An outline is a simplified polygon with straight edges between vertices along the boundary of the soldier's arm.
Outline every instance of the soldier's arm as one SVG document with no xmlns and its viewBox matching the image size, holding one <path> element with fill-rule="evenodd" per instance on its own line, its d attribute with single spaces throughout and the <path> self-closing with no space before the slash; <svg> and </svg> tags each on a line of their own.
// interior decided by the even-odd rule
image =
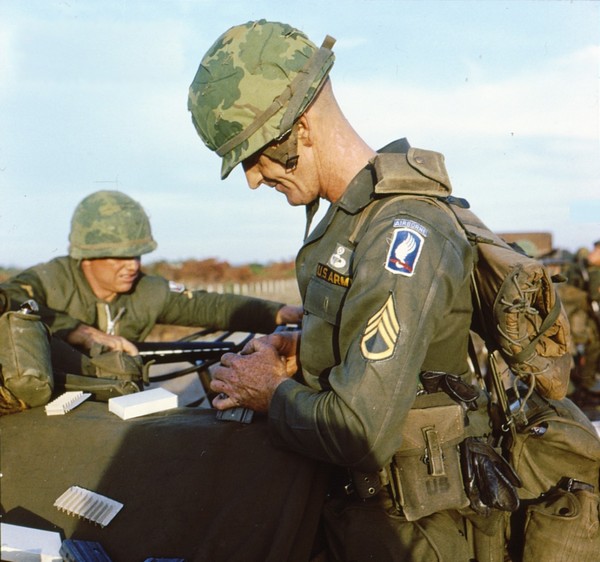
<svg viewBox="0 0 600 562">
<path fill-rule="evenodd" d="M 301 309 L 297 307 L 287 307 L 282 303 L 245 296 L 228 294 L 221 294 L 204 291 L 185 291 L 180 293 L 170 292 L 163 312 L 158 319 L 158 323 L 188 326 L 196 326 L 215 329 L 264 333 L 270 333 L 276 328 L 277 324 L 291 322 L 301 318 Z"/>
<path fill-rule="evenodd" d="M 90 350 L 94 344 L 100 345 L 104 348 L 114 351 L 123 351 L 128 354 L 134 356 L 138 354 L 137 347 L 130 341 L 122 337 L 107 334 L 91 326 L 83 324 L 79 324 L 75 329 L 67 333 L 65 340 L 70 344 L 88 350 Z"/>
<path fill-rule="evenodd" d="M 80 321 L 70 316 L 64 312 L 50 308 L 47 304 L 47 298 L 44 286 L 33 267 L 26 270 L 18 274 L 0 285 L 10 299 L 12 309 L 18 309 L 23 302 L 29 299 L 33 299 L 37 302 L 39 309 L 38 313 L 42 320 L 48 327 L 51 333 L 64 339 L 68 333 L 76 328 L 80 323 Z"/>
</svg>

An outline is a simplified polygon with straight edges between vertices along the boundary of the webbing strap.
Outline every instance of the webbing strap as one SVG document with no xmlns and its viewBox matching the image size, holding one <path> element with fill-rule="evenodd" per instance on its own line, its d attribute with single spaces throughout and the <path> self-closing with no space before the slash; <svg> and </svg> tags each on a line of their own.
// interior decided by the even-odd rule
<svg viewBox="0 0 600 562">
<path fill-rule="evenodd" d="M 526 361 L 528 359 L 539 340 L 545 333 L 555 322 L 560 314 L 561 306 L 560 300 L 556 299 L 554 306 L 543 321 L 537 334 L 536 337 L 531 340 L 530 343 L 519 352 L 514 354 L 513 357 L 518 362 Z"/>
</svg>

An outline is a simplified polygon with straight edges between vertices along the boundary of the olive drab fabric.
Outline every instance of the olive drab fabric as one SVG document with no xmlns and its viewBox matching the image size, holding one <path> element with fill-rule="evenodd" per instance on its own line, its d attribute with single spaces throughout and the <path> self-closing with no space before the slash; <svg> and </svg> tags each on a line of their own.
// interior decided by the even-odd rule
<svg viewBox="0 0 600 562">
<path fill-rule="evenodd" d="M 293 123 L 306 109 L 324 82 L 334 62 L 334 56 L 331 50 L 333 39 L 327 38 L 322 47 L 318 48 L 300 31 L 286 24 L 257 20 L 231 28 L 219 37 L 203 58 L 189 90 L 188 106 L 196 130 L 206 145 L 223 157 L 221 175 L 224 179 L 236 165 L 268 144 L 289 132 Z"/>
<path fill-rule="evenodd" d="M 75 209 L 71 223 L 69 254 L 72 258 L 79 259 L 137 257 L 151 252 L 158 247 L 152 236 L 150 222 L 142 206 L 127 195 L 117 191 L 100 191 L 91 194 L 82 200 Z"/>
<path fill-rule="evenodd" d="M 418 375 L 423 369 L 464 375 L 468 372 L 467 351 L 472 312 L 470 285 L 473 256 L 471 245 L 448 214 L 423 198 L 397 199 L 392 192 L 376 195 L 372 165 L 359 172 L 307 238 L 297 257 L 296 269 L 305 311 L 300 358 L 304 383 L 286 379 L 277 389 L 270 404 L 269 419 L 273 443 L 357 472 L 376 472 L 387 465 L 402 445 L 402 428 L 417 395 Z M 334 560 L 371 559 L 424 561 L 473 558 L 472 549 L 464 535 L 465 521 L 456 510 L 441 511 L 412 522 L 399 515 L 385 489 L 368 500 L 332 495 L 325 512 L 328 541 Z M 399 141 L 385 148 L 383 152 L 404 152 L 409 143 Z M 443 193 L 451 193 L 447 175 L 444 184 L 428 181 Z M 414 179 L 425 183 L 426 177 L 418 171 Z M 334 393 L 320 392 L 332 388 Z"/>
<path fill-rule="evenodd" d="M 296 269 L 305 311 L 300 357 L 305 385 L 289 379 L 280 385 L 271 402 L 270 418 L 276 442 L 321 459 L 367 472 L 377 470 L 386 464 L 401 445 L 400 429 L 416 395 L 419 372 L 424 369 L 465 375 L 468 370 L 467 350 L 472 308 L 469 284 L 473 255 L 470 244 L 445 212 L 423 200 L 396 200 L 392 197 L 373 198 L 373 171 L 370 166 L 360 172 L 311 233 L 297 257 Z M 364 209 L 371 204 L 373 209 L 357 243 L 356 235 Z M 318 392 L 329 387 L 335 388 L 335 395 Z M 386 147 L 387 151 L 398 150 L 399 143 Z M 329 424 L 322 426 L 317 419 L 329 419 Z"/>
<path fill-rule="evenodd" d="M 8 311 L 0 316 L 0 369 L 2 385 L 17 399 L 30 407 L 42 406 L 49 401 L 54 387 L 54 382 L 51 361 L 49 332 L 38 315 L 23 311 Z"/>
<path fill-rule="evenodd" d="M 269 441 L 266 421 L 257 415 L 251 424 L 244 425 L 216 420 L 214 410 L 202 408 L 179 408 L 124 421 L 109 411 L 105 404 L 87 401 L 65 415 L 48 417 L 42 408 L 33 408 L 14 416 L 0 416 L 0 457 L 2 461 L 2 522 L 60 531 L 63 538 L 97 541 L 104 547 L 112 562 L 184 560 L 188 562 L 300 562 L 309 560 L 325 492 L 326 467 L 307 458 L 274 448 Z M 120 502 L 125 506 L 110 523 L 103 527 L 57 509 L 53 504 L 73 484 Z M 85 560 L 99 560 L 92 552 Z M 38 554 L 29 556 L 29 560 L 41 560 Z"/>
</svg>

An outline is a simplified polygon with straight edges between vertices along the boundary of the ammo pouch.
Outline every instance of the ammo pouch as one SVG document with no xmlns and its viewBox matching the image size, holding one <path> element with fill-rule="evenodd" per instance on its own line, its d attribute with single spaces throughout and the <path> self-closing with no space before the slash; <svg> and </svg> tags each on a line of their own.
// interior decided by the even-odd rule
<svg viewBox="0 0 600 562">
<path fill-rule="evenodd" d="M 109 351 L 105 352 L 100 348 L 93 347 L 91 351 L 91 359 L 90 361 L 94 368 L 94 376 L 105 379 L 109 378 L 140 383 L 144 380 L 147 382 L 147 378 L 145 375 L 143 362 L 140 356 L 132 356 L 122 351 Z"/>
<path fill-rule="evenodd" d="M 465 492 L 461 471 L 460 444 L 465 437 L 464 408 L 443 393 L 419 395 L 407 416 L 402 434 L 402 447 L 394 455 L 388 470 L 392 495 L 396 506 L 407 520 L 413 521 L 439 511 L 463 508 L 469 506 L 469 499 Z"/>
<path fill-rule="evenodd" d="M 110 351 L 104 352 L 102 348 L 94 346 L 91 351 L 91 357 L 81 353 L 61 341 L 53 341 L 53 354 L 56 360 L 62 359 L 61 369 L 56 369 L 55 376 L 57 389 L 61 391 L 81 391 L 91 393 L 94 400 L 105 401 L 113 397 L 141 391 L 143 381 L 147 382 L 147 374 L 140 356 L 131 356 L 121 351 Z"/>
<path fill-rule="evenodd" d="M 57 376 L 57 387 L 62 391 L 80 391 L 92 394 L 92 399 L 98 401 L 106 402 L 113 397 L 120 396 L 137 392 L 141 390 L 139 384 L 131 380 L 124 380 L 105 378 L 99 378 L 80 375 L 59 373 Z"/>
<path fill-rule="evenodd" d="M 2 377 L 2 384 L 10 394 L 30 407 L 42 406 L 48 402 L 51 396 L 54 384 L 50 352 L 49 332 L 39 317 L 25 306 L 19 311 L 13 311 L 5 312 L 0 318 L 0 361 Z"/>
</svg>

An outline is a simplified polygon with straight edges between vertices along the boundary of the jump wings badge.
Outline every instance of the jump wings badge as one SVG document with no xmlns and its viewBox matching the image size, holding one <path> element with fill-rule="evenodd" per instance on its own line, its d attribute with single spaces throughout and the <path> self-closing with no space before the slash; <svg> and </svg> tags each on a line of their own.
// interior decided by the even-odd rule
<svg viewBox="0 0 600 562">
<path fill-rule="evenodd" d="M 399 228 L 394 230 L 393 238 L 388 251 L 385 268 L 392 273 L 410 277 L 414 273 L 424 242 L 423 236 L 418 232 L 411 228 Z"/>
<path fill-rule="evenodd" d="M 391 293 L 386 302 L 369 320 L 365 329 L 361 342 L 361 350 L 364 357 L 369 360 L 382 360 L 391 357 L 400 331 L 400 327 L 396 315 L 393 297 Z"/>
</svg>

